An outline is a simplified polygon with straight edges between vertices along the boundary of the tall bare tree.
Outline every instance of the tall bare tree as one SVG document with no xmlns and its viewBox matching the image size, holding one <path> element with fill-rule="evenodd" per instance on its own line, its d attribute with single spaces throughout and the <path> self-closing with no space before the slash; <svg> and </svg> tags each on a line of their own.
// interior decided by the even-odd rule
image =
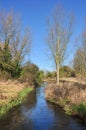
<svg viewBox="0 0 86 130">
<path fill-rule="evenodd" d="M 67 46 L 69 42 L 70 38 L 72 34 L 72 25 L 73 19 L 72 15 L 70 15 L 67 17 L 64 12 L 64 10 L 61 6 L 57 6 L 51 18 L 48 19 L 48 32 L 47 41 L 48 47 L 51 53 L 50 53 L 54 61 L 56 67 L 57 75 L 57 84 L 59 84 L 59 70 L 61 66 L 61 65 L 65 59 L 66 57 L 66 52 Z"/>
</svg>

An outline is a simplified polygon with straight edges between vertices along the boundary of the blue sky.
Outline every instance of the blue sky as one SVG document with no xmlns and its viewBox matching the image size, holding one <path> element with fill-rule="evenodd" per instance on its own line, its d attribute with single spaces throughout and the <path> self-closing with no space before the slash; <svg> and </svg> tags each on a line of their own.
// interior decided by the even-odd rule
<svg viewBox="0 0 86 130">
<path fill-rule="evenodd" d="M 30 58 L 32 62 L 39 66 L 40 69 L 47 70 L 53 70 L 54 68 L 54 67 L 51 61 L 48 59 L 46 49 L 46 45 L 45 38 L 47 33 L 46 30 L 46 21 L 47 17 L 51 15 L 53 10 L 56 5 L 61 4 L 63 5 L 67 13 L 69 13 L 71 11 L 73 12 L 75 16 L 75 20 L 74 31 L 72 39 L 70 42 L 72 43 L 71 48 L 72 51 L 75 43 L 76 45 L 78 44 L 74 42 L 76 37 L 79 35 L 82 30 L 83 26 L 84 28 L 83 21 L 83 20 L 86 15 L 86 0 L 0 0 L 0 7 L 1 7 L 8 11 L 13 8 L 14 12 L 21 14 L 21 15 L 24 25 L 29 26 L 31 26 L 30 27 L 32 34 L 32 46 L 31 51 Z M 72 53 L 70 52 L 71 54 L 69 59 L 70 61 L 73 56 L 73 50 Z"/>
</svg>

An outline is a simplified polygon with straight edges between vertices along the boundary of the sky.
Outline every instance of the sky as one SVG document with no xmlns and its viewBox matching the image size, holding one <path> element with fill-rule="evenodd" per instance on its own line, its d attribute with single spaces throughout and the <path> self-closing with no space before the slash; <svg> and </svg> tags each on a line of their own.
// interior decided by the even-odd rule
<svg viewBox="0 0 86 130">
<path fill-rule="evenodd" d="M 10 9 L 14 10 L 15 13 L 19 13 L 21 16 L 23 23 L 25 26 L 29 26 L 32 33 L 32 43 L 30 56 L 30 60 L 35 64 L 42 70 L 49 70 L 51 71 L 55 69 L 54 66 L 49 58 L 48 59 L 46 45 L 46 41 L 45 39 L 47 34 L 46 25 L 46 21 L 49 16 L 51 16 L 54 9 L 56 5 L 60 4 L 64 6 L 66 12 L 68 13 L 72 11 L 73 12 L 75 17 L 74 32 L 72 38 L 70 42 L 72 43 L 71 48 L 72 51 L 69 50 L 71 54 L 69 59 L 68 60 L 69 62 L 73 58 L 74 52 L 74 48 L 75 44 L 77 45 L 78 43 L 75 43 L 75 38 L 79 36 L 81 32 L 84 27 L 83 22 L 83 20 L 86 15 L 86 0 L 0 0 L 0 7 L 5 9 L 7 11 L 12 10 Z M 65 62 L 66 64 L 68 63 L 66 62 Z"/>
</svg>

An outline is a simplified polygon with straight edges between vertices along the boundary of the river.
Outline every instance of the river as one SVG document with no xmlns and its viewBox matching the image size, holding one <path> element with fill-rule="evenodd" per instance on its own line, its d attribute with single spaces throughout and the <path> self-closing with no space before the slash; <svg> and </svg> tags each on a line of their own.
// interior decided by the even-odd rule
<svg viewBox="0 0 86 130">
<path fill-rule="evenodd" d="M 45 98 L 44 93 L 45 85 L 40 86 L 42 87 L 36 89 L 35 91 L 30 93 L 27 98 L 25 102 L 25 103 L 21 104 L 23 105 L 17 107 L 9 112 L 6 116 L 1 119 L 0 120 L 0 130 L 86 130 L 86 124 L 83 124 L 69 116 L 65 114 L 63 110 L 57 106 L 47 102 Z"/>
</svg>

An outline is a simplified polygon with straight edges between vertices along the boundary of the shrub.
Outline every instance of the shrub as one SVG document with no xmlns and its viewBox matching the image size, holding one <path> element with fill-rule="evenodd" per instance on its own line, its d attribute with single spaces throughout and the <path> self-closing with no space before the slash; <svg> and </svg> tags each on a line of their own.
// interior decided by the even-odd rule
<svg viewBox="0 0 86 130">
<path fill-rule="evenodd" d="M 60 77 L 75 77 L 75 71 L 71 68 L 68 66 L 64 66 L 60 68 Z"/>
</svg>

